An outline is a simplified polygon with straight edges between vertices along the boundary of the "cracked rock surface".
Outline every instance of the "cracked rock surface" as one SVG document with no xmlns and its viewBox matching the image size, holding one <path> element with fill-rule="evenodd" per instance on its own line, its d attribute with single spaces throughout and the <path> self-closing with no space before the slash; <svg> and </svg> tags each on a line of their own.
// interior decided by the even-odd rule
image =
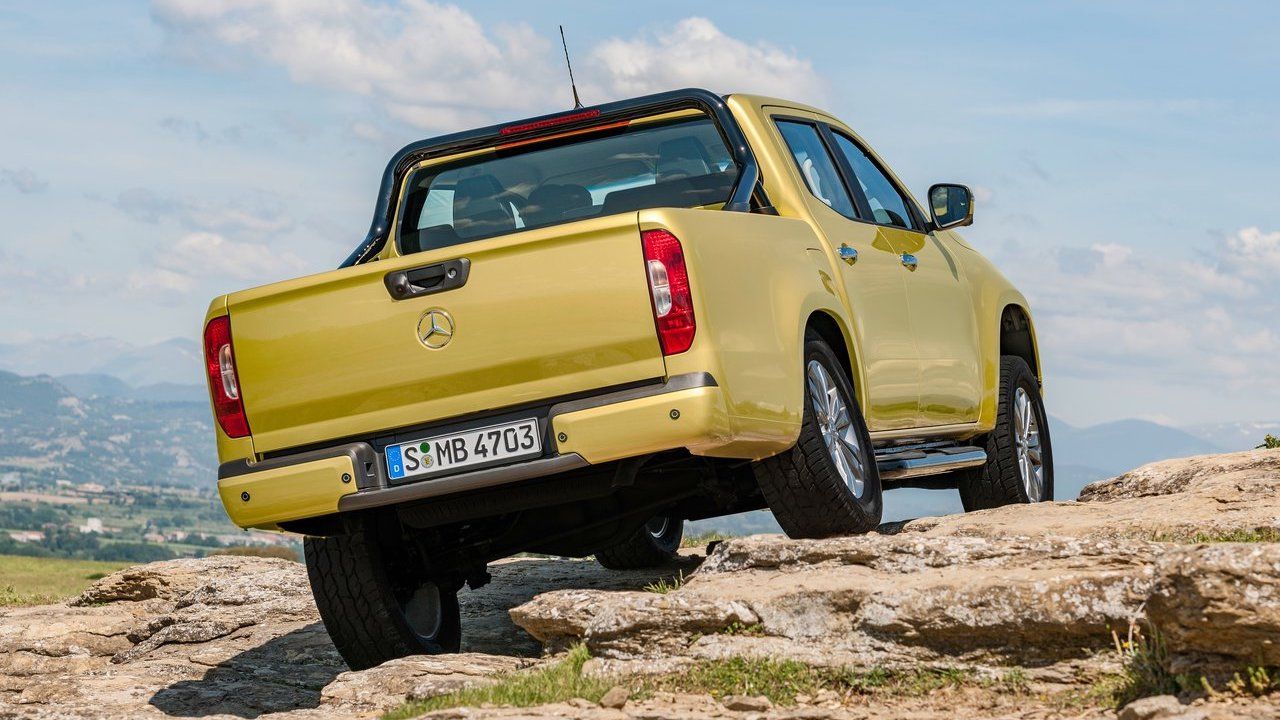
<svg viewBox="0 0 1280 720">
<path fill-rule="evenodd" d="M 612 675 L 678 673 L 699 662 L 737 656 L 788 658 L 826 667 L 881 668 L 946 667 L 996 675 L 1017 665 L 1030 685 L 1023 694 L 970 686 L 916 696 L 822 694 L 790 707 L 761 701 L 757 690 L 720 698 L 664 692 L 633 698 L 617 692 L 606 707 L 580 699 L 529 708 L 463 708 L 437 712 L 434 717 L 570 718 L 1117 718 L 1280 718 L 1280 698 L 1145 698 L 1119 710 L 1048 701 L 1049 691 L 1087 690 L 1096 679 L 1119 668 L 1111 632 L 1125 635 L 1131 623 L 1149 624 L 1166 640 L 1168 671 L 1205 674 L 1221 684 L 1243 665 L 1280 665 L 1280 543 L 1192 544 L 1154 541 L 1280 528 L 1280 451 L 1259 451 L 1155 463 L 1088 488 L 1081 503 L 1048 503 L 912 521 L 859 537 L 795 541 L 766 535 L 723 541 L 680 588 L 664 594 L 643 591 L 646 585 L 675 571 L 610 572 L 589 561 L 525 558 L 494 564 L 492 584 L 461 596 L 464 630 L 462 654 L 405 658 L 360 673 L 346 670 L 319 622 L 302 565 L 281 560 L 224 556 L 153 563 L 114 573 L 66 604 L 0 609 L 0 718 L 237 717 L 325 718 L 375 717 L 407 700 L 431 697 L 539 666 L 542 655 L 582 642 L 592 651 L 588 672 Z"/>
<path fill-rule="evenodd" d="M 586 561 L 520 560 L 493 566 L 494 583 L 462 598 L 466 627 L 463 654 L 406 658 L 361 673 L 348 671 L 327 636 L 313 602 L 303 565 L 278 559 L 218 556 L 153 563 L 113 573 L 67 604 L 0 610 L 0 718 L 197 717 L 255 717 L 279 713 L 300 717 L 373 717 L 408 700 L 451 692 L 536 663 L 540 645 L 510 624 L 507 607 L 572 580 L 585 587 L 639 588 L 656 578 L 654 573 L 612 573 Z"/>
</svg>

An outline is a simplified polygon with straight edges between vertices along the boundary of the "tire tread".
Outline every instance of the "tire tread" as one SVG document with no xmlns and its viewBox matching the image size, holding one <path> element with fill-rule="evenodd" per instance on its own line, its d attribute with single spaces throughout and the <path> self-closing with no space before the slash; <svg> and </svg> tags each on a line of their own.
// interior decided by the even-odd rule
<svg viewBox="0 0 1280 720">
<path fill-rule="evenodd" d="M 672 519 L 671 522 L 677 526 L 669 530 L 661 544 L 650 534 L 644 525 L 623 542 L 597 551 L 595 555 L 599 564 L 608 569 L 619 570 L 641 569 L 659 567 L 669 564 L 678 552 L 683 533 L 683 522 Z"/>
<path fill-rule="evenodd" d="M 442 612 L 445 626 L 441 634 L 441 646 L 424 648 L 420 642 L 411 642 L 407 629 L 396 615 L 398 605 L 374 541 L 361 531 L 337 536 L 304 538 L 304 551 L 309 582 L 323 623 L 340 654 L 352 669 L 366 669 L 396 658 L 431 652 L 457 652 L 459 636 L 456 596 L 441 589 Z"/>
<path fill-rule="evenodd" d="M 801 431 L 798 440 L 790 449 L 753 464 L 757 482 L 776 520 L 790 538 L 816 538 L 867 532 L 876 528 L 880 520 L 879 512 L 869 513 L 848 490 L 831 463 L 826 446 L 816 424 L 806 393 Z M 877 493 L 876 507 L 880 509 L 878 472 L 872 453 L 865 453 L 867 457 L 867 493 Z M 820 343 L 833 371 L 843 373 L 839 367 L 834 366 L 834 355 L 823 341 L 812 335 L 806 335 L 807 344 Z M 861 429 L 865 446 L 870 447 L 858 406 L 851 402 L 849 407 Z"/>
<path fill-rule="evenodd" d="M 1013 355 L 1001 356 L 998 412 L 996 424 L 983 443 L 988 459 L 985 465 L 959 474 L 958 484 L 963 506 L 966 511 L 995 508 L 1005 505 L 1030 502 L 1023 487 L 1013 433 L 1013 413 L 1010 403 L 1019 379 L 1024 376 L 1035 377 L 1024 359 Z M 1050 474 L 1046 481 L 1046 500 L 1052 499 L 1052 465 L 1047 469 Z M 1049 428 L 1042 426 L 1041 431 L 1047 441 Z M 1051 452 L 1051 447 L 1046 444 L 1046 452 Z"/>
</svg>

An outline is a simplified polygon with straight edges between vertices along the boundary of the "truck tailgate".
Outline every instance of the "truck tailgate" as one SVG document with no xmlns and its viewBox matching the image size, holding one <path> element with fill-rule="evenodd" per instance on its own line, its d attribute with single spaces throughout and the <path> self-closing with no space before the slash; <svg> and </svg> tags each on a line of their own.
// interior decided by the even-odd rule
<svg viewBox="0 0 1280 720">
<path fill-rule="evenodd" d="M 551 227 L 366 264 L 233 294 L 228 301 L 237 366 L 255 451 L 264 452 L 380 432 L 486 410 L 527 403 L 664 376 L 665 368 L 655 331 L 636 215 L 628 213 Z M 390 273 L 462 258 L 471 264 L 463 287 L 403 300 L 394 300 L 383 279 Z M 436 350 L 420 340 L 419 323 L 430 310 L 444 310 L 453 321 L 452 337 Z"/>
</svg>

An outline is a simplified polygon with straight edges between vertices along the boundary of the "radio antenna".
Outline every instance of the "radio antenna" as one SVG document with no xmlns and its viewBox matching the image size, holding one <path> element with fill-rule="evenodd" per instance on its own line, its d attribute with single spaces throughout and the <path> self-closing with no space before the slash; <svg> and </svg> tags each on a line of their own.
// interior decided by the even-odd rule
<svg viewBox="0 0 1280 720">
<path fill-rule="evenodd" d="M 568 70 L 574 102 L 574 110 L 582 109 L 584 107 L 580 100 L 574 79 L 573 73 L 563 27 L 563 25 L 559 25 L 559 29 L 562 41 L 566 63 Z"/>
</svg>

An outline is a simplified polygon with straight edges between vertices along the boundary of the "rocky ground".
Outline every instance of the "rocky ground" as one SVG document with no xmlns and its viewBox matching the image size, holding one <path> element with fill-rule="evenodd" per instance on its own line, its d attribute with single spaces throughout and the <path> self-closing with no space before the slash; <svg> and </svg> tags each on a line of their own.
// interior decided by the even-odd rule
<svg viewBox="0 0 1280 720">
<path fill-rule="evenodd" d="M 0 610 L 0 717 L 374 717 L 409 700 L 427 698 L 555 664 L 556 653 L 582 643 L 592 655 L 583 670 L 589 675 L 615 677 L 625 689 L 604 696 L 606 706 L 580 699 L 525 709 L 480 708 L 439 711 L 441 717 L 568 717 L 1115 718 L 1107 700 L 1126 681 L 1149 692 L 1182 674 L 1181 698 L 1149 697 L 1119 711 L 1120 719 L 1280 717 L 1280 695 L 1254 696 L 1235 674 L 1280 665 L 1280 543 L 1280 450 L 1159 462 L 1087 488 L 1081 502 L 1041 504 L 912 521 L 861 537 L 805 542 L 764 535 L 722 542 L 682 586 L 664 594 L 643 589 L 671 572 L 615 573 L 581 560 L 519 559 L 495 565 L 491 585 L 463 596 L 464 651 L 461 655 L 408 658 L 362 672 L 346 672 L 318 619 L 301 565 L 280 560 L 228 557 L 154 563 L 110 575 L 68 604 Z M 843 684 L 773 704 L 762 698 L 683 691 L 687 682 L 729 658 L 795 660 L 816 672 L 847 672 Z M 862 688 L 869 676 L 912 679 L 887 683 L 901 692 Z M 1114 647 L 1136 626 L 1147 638 L 1121 653 Z M 1252 690 L 1263 694 L 1272 683 L 1255 672 Z"/>
</svg>

